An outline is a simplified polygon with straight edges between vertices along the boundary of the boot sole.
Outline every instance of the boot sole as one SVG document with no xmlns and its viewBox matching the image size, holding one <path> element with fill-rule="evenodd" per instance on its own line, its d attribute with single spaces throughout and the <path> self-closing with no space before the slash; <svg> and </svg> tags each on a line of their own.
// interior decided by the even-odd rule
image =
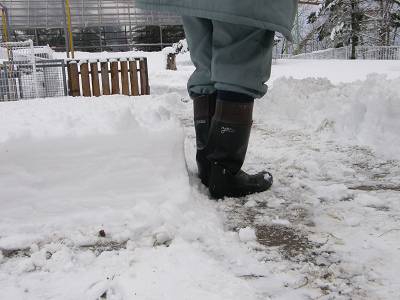
<svg viewBox="0 0 400 300">
<path fill-rule="evenodd" d="M 267 191 L 270 189 L 273 184 L 273 176 L 268 172 L 264 174 L 269 174 L 270 179 L 269 181 L 265 181 L 265 185 L 261 186 L 257 185 L 251 185 L 246 188 L 244 187 L 241 189 L 229 182 L 229 175 L 226 174 L 226 170 L 221 167 L 216 165 L 217 166 L 213 166 L 209 180 L 209 190 L 210 194 L 213 199 L 221 199 L 225 197 L 238 198 Z"/>
</svg>

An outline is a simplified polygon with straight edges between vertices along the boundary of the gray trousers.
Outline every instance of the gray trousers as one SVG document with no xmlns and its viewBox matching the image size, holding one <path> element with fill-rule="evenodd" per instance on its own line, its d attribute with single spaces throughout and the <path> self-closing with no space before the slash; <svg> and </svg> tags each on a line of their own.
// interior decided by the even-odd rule
<svg viewBox="0 0 400 300">
<path fill-rule="evenodd" d="M 189 79 L 188 87 L 189 94 L 210 94 L 218 90 L 222 90 L 246 94 L 254 98 L 259 98 L 265 95 L 267 88 L 265 84 L 269 79 L 271 71 L 273 42 L 274 42 L 274 32 L 262 29 L 195 17 L 183 16 L 183 22 L 191 57 L 196 69 Z"/>
</svg>

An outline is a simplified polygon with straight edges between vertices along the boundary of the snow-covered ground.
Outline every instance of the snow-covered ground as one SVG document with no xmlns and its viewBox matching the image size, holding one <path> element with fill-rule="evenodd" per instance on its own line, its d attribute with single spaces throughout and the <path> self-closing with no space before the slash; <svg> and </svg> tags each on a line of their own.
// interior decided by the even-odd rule
<svg viewBox="0 0 400 300">
<path fill-rule="evenodd" d="M 274 66 L 270 93 L 256 103 L 255 124 L 244 169 L 254 172 L 268 167 L 275 176 L 275 183 L 271 191 L 241 199 L 228 199 L 218 202 L 210 200 L 194 174 L 194 133 L 191 117 L 191 104 L 185 92 L 186 81 L 193 68 L 187 54 L 178 57 L 178 72 L 164 70 L 164 57 L 159 53 L 92 54 L 78 53 L 81 58 L 108 56 L 148 56 L 152 96 L 140 97 L 111 96 L 94 99 L 78 99 L 66 98 L 0 103 L 0 299 L 305 299 L 398 299 L 400 292 L 399 269 L 400 241 L 400 136 L 400 62 L 279 60 Z"/>
</svg>

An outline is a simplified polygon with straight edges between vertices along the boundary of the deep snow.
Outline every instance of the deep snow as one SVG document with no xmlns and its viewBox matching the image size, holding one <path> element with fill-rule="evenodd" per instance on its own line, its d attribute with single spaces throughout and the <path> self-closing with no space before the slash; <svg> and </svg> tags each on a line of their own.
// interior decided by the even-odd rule
<svg viewBox="0 0 400 300">
<path fill-rule="evenodd" d="M 255 123 L 245 168 L 253 173 L 267 167 L 275 176 L 275 185 L 271 191 L 239 200 L 229 199 L 217 203 L 208 199 L 206 191 L 194 176 L 194 133 L 191 118 L 191 104 L 185 92 L 186 81 L 193 68 L 187 54 L 178 57 L 178 72 L 163 70 L 164 58 L 160 53 L 127 53 L 123 56 L 148 55 L 153 96 L 135 98 L 118 96 L 84 99 L 67 98 L 0 103 L 0 299 L 97 299 L 106 292 L 108 299 L 396 299 L 400 293 L 398 277 L 399 263 L 400 164 L 399 160 L 400 62 L 342 61 L 279 61 L 274 66 L 270 93 L 256 104 Z M 78 53 L 79 57 L 118 56 L 122 54 L 94 54 Z M 189 176 L 185 166 L 186 154 Z"/>
</svg>

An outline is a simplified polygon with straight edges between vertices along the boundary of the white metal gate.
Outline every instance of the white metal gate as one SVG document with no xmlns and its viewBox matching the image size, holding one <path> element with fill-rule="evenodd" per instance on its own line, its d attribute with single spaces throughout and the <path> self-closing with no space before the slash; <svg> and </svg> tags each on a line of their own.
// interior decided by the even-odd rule
<svg viewBox="0 0 400 300">
<path fill-rule="evenodd" d="M 31 40 L 23 42 L 13 42 L 0 44 L 0 101 L 10 101 L 23 99 L 38 98 L 61 96 L 66 95 L 65 64 L 63 60 L 52 60 L 52 50 L 48 47 L 34 47 L 33 42 Z"/>
</svg>

